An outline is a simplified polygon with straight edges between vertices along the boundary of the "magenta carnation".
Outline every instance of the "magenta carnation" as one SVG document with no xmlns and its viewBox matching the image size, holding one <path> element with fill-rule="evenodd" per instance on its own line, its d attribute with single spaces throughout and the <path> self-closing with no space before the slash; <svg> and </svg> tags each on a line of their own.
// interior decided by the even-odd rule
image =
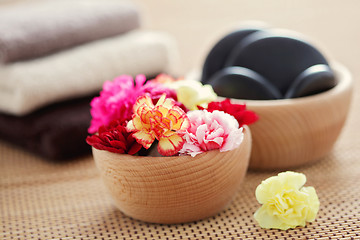
<svg viewBox="0 0 360 240">
<path fill-rule="evenodd" d="M 133 106 L 137 98 L 145 93 L 148 93 L 152 99 L 156 102 L 164 92 L 168 97 L 177 101 L 176 91 L 165 87 L 161 84 L 150 81 L 145 83 L 146 79 L 144 75 L 136 75 L 135 84 L 132 77 L 128 75 L 123 75 L 116 78 L 112 81 L 106 81 L 103 85 L 103 89 L 100 93 L 100 96 L 93 99 L 91 103 L 91 110 L 90 110 L 92 117 L 91 123 L 89 129 L 88 128 L 89 133 L 93 133 L 97 132 L 100 126 L 109 124 L 112 120 L 129 121 L 132 117 L 133 111 L 132 113 Z"/>
<path fill-rule="evenodd" d="M 215 149 L 219 149 L 221 152 L 235 149 L 241 144 L 243 137 L 243 129 L 239 127 L 237 120 L 229 114 L 216 110 L 212 112 L 209 112 L 205 110 L 195 110 L 187 113 L 191 125 L 184 137 L 186 141 L 183 147 L 180 151 L 180 154 L 188 154 L 194 157 L 195 156 L 200 153 Z"/>
</svg>

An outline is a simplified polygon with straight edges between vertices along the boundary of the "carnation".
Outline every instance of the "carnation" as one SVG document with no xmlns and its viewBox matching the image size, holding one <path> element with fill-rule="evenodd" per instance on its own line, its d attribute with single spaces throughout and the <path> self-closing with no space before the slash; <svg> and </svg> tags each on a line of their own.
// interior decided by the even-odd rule
<svg viewBox="0 0 360 240">
<path fill-rule="evenodd" d="M 166 98 L 166 94 L 163 94 L 154 107 L 150 97 L 147 95 L 139 97 L 134 105 L 134 115 L 132 120 L 127 123 L 127 131 L 135 132 L 133 135 L 138 143 L 142 144 L 144 148 L 148 149 L 151 146 L 155 139 L 159 140 L 158 149 L 159 153 L 165 156 L 170 156 L 176 154 L 182 147 L 184 143 L 183 133 L 190 125 L 189 120 L 185 112 L 180 107 L 176 106 L 174 101 L 170 98 Z"/>
<path fill-rule="evenodd" d="M 320 203 L 314 187 L 303 187 L 306 182 L 306 178 L 305 174 L 289 171 L 277 174 L 277 176 L 273 176 L 263 181 L 256 189 L 256 198 L 262 206 L 255 212 L 254 217 L 261 227 L 269 229 L 271 228 L 285 230 L 299 226 L 305 226 L 307 222 L 311 222 L 314 221 L 319 209 Z"/>
<path fill-rule="evenodd" d="M 216 100 L 217 96 L 213 89 L 211 85 L 204 85 L 200 82 L 195 80 L 178 80 L 174 81 L 168 80 L 167 83 L 164 79 L 164 84 L 170 88 L 175 89 L 178 97 L 178 100 L 184 104 L 188 109 L 193 110 L 198 110 L 198 106 L 206 107 L 209 102 Z"/>
<path fill-rule="evenodd" d="M 100 126 L 109 124 L 113 120 L 129 121 L 132 117 L 133 111 L 133 106 L 137 98 L 147 92 L 155 103 L 161 96 L 164 92 L 168 97 L 177 101 L 177 96 L 175 91 L 161 84 L 150 81 L 145 83 L 146 79 L 144 75 L 140 75 L 136 76 L 135 83 L 131 76 L 127 75 L 123 75 L 116 78 L 112 81 L 106 81 L 103 85 L 103 89 L 100 93 L 100 97 L 95 97 L 91 102 L 91 111 L 92 118 L 89 130 L 88 128 L 89 133 L 93 133 L 97 132 Z"/>
<path fill-rule="evenodd" d="M 185 142 L 179 153 L 183 155 L 185 154 L 189 154 L 193 157 L 200 153 L 216 149 L 220 149 L 220 152 L 229 151 L 235 149 L 241 144 L 243 137 L 243 129 L 239 127 L 237 120 L 231 115 L 221 111 L 216 110 L 212 112 L 209 112 L 205 110 L 195 110 L 187 113 L 190 123 L 190 128 L 186 132 L 184 136 Z"/>
<path fill-rule="evenodd" d="M 235 118 L 238 122 L 240 127 L 244 125 L 249 125 L 257 121 L 258 117 L 255 113 L 251 111 L 246 109 L 246 104 L 235 104 L 231 103 L 230 99 L 226 99 L 220 102 L 212 102 L 208 104 L 207 111 L 212 112 L 216 110 L 223 111 L 235 117 Z"/>
<path fill-rule="evenodd" d="M 101 126 L 99 129 L 98 134 L 87 137 L 86 142 L 97 149 L 102 150 L 106 150 L 110 152 L 119 153 L 126 153 L 132 155 L 136 153 L 140 150 L 142 146 L 136 142 L 135 138 L 126 129 L 125 123 L 118 120 L 114 120 L 107 126 Z"/>
</svg>

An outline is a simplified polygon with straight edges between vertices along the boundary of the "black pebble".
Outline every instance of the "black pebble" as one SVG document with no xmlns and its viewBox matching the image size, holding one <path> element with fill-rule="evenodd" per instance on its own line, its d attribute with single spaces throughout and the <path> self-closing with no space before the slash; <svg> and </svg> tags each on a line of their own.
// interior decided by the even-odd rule
<svg viewBox="0 0 360 240">
<path fill-rule="evenodd" d="M 207 83 L 212 76 L 212 75 L 223 68 L 228 57 L 234 47 L 246 37 L 251 34 L 260 30 L 258 29 L 252 28 L 250 29 L 244 29 L 233 32 L 229 34 L 220 40 L 212 49 L 209 53 L 205 61 L 203 68 L 202 77 L 201 82 Z"/>
<path fill-rule="evenodd" d="M 215 92 L 220 96 L 229 98 L 246 99 L 256 100 L 277 99 L 282 98 L 281 93 L 270 83 L 260 75 L 252 70 L 241 67 L 235 67 L 228 67 L 223 69 L 219 71 L 210 79 L 208 83 L 212 86 Z"/>
<path fill-rule="evenodd" d="M 332 70 L 326 65 L 321 64 L 315 65 L 310 67 L 300 74 L 295 80 L 286 93 L 285 98 L 295 98 L 307 96 L 323 92 L 332 88 L 336 85 L 336 79 Z"/>
<path fill-rule="evenodd" d="M 281 93 L 285 95 L 288 89 L 298 75 L 311 66 L 319 64 L 328 64 L 326 60 L 320 52 L 312 46 L 306 42 L 295 38 L 285 36 L 275 35 L 268 31 L 259 31 L 249 35 L 240 42 L 228 56 L 225 67 L 232 66 L 240 66 L 251 69 L 261 75 L 278 88 Z"/>
</svg>

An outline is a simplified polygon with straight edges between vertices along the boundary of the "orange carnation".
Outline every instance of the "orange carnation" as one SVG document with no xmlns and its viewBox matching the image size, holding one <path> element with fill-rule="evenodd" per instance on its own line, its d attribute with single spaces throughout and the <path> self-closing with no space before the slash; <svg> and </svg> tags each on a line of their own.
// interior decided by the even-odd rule
<svg viewBox="0 0 360 240">
<path fill-rule="evenodd" d="M 186 114 L 181 108 L 177 106 L 174 100 L 169 98 L 168 99 L 164 93 L 158 101 L 155 106 L 154 106 L 150 97 L 146 95 L 139 97 L 136 101 L 133 108 L 134 115 L 132 120 L 127 123 L 127 130 L 130 132 L 135 132 L 133 135 L 137 142 L 147 149 L 151 146 L 155 139 L 159 140 L 158 150 L 161 155 L 170 156 L 178 153 L 185 143 L 183 136 L 186 130 L 189 128 L 190 124 L 189 120 Z"/>
</svg>

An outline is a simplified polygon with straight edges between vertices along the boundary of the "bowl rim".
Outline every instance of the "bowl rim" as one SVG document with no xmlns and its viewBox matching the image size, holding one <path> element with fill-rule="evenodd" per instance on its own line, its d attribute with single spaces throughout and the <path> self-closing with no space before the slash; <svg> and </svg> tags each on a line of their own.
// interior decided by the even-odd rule
<svg viewBox="0 0 360 240">
<path fill-rule="evenodd" d="M 255 100 L 241 99 L 229 98 L 232 100 L 239 102 L 243 102 L 250 106 L 254 107 L 259 106 L 272 106 L 291 105 L 309 102 L 313 103 L 313 102 L 324 98 L 328 98 L 331 96 L 337 95 L 347 90 L 352 88 L 353 81 L 352 80 L 352 76 L 348 69 L 343 65 L 338 62 L 331 62 L 330 66 L 334 72 L 337 78 L 337 85 L 332 88 L 324 92 L 308 96 L 297 98 L 286 99 L 264 100 Z M 226 98 L 223 97 L 217 97 L 222 100 Z"/>
</svg>

